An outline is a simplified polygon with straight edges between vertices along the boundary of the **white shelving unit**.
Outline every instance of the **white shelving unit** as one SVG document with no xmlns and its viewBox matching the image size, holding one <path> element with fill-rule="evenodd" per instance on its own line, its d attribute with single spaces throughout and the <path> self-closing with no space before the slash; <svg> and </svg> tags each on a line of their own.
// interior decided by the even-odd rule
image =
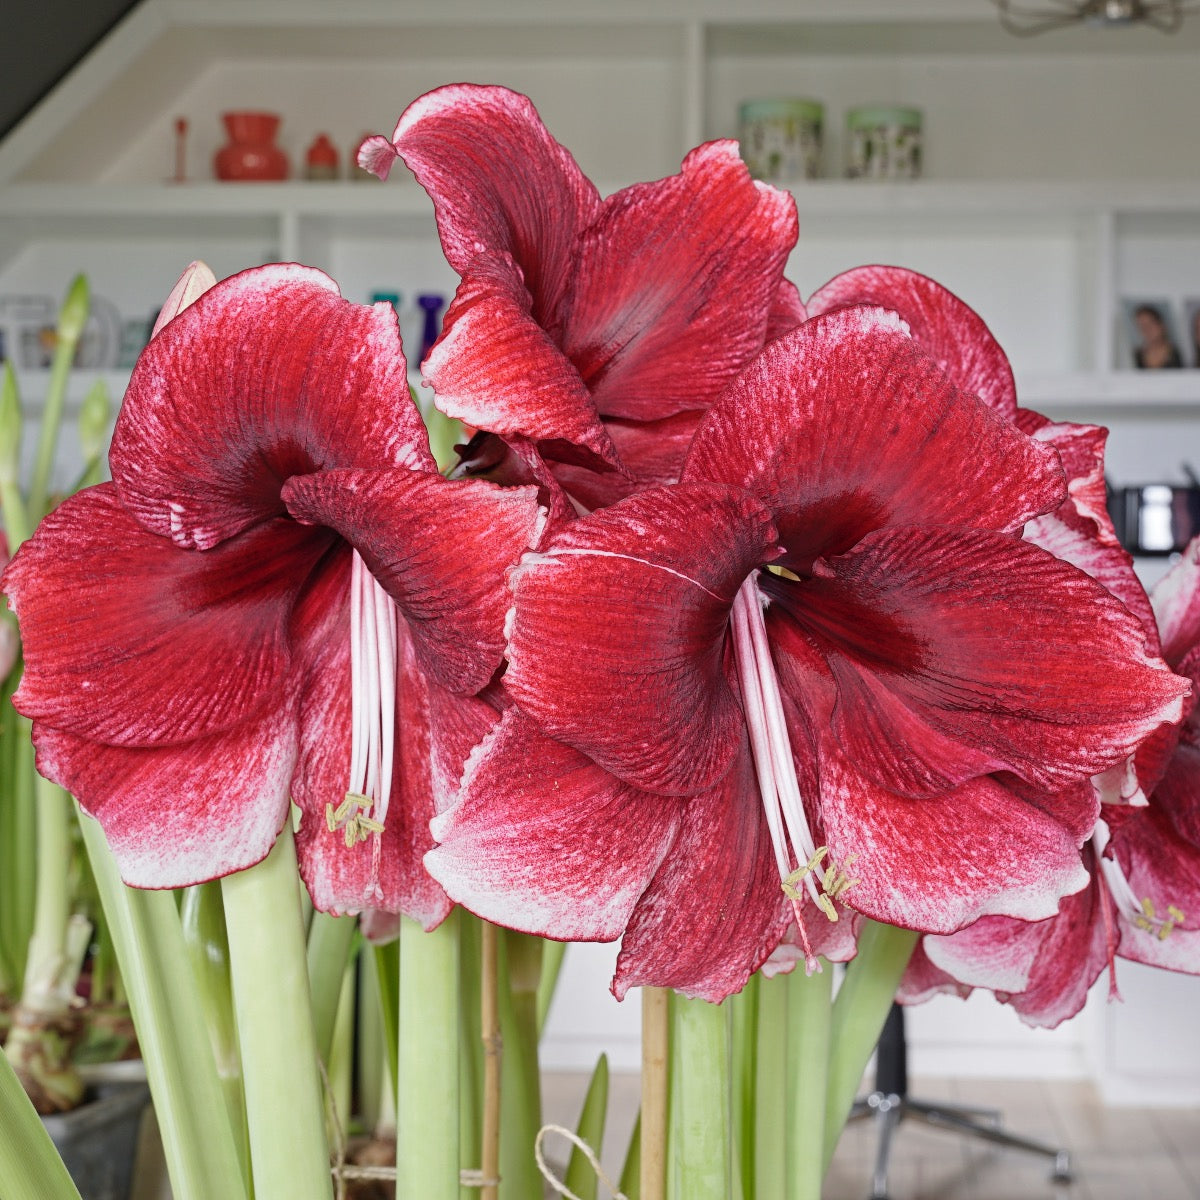
<svg viewBox="0 0 1200 1200">
<path fill-rule="evenodd" d="M 902 186 L 826 180 L 795 186 L 802 234 L 789 271 L 805 296 L 840 270 L 875 260 L 911 266 L 943 281 L 982 313 L 1012 357 L 1023 403 L 1058 417 L 1110 425 L 1109 474 L 1123 484 L 1180 476 L 1180 460 L 1200 461 L 1200 370 L 1135 372 L 1120 334 L 1122 297 L 1200 297 L 1200 177 L 1194 130 L 1200 75 L 1200 19 L 1188 19 L 1180 35 L 1078 28 L 1026 41 L 1004 35 L 987 0 L 561 0 L 505 0 L 338 0 L 146 0 L 0 146 L 0 294 L 58 295 L 79 270 L 128 317 L 150 317 L 187 261 L 202 256 L 220 275 L 272 259 L 297 259 L 330 271 L 350 299 L 368 300 L 373 292 L 452 291 L 456 279 L 439 254 L 429 200 L 399 169 L 390 183 L 231 185 L 212 182 L 208 164 L 223 138 L 218 116 L 225 109 L 262 107 L 284 114 L 281 142 L 296 165 L 316 132 L 328 131 L 344 154 L 365 131 L 388 132 L 407 102 L 429 88 L 461 79 L 505 84 L 530 94 L 550 128 L 605 191 L 674 172 L 687 149 L 707 138 L 735 135 L 738 102 L 762 96 L 808 95 L 826 103 L 826 171 L 837 175 L 845 109 L 856 104 L 894 100 L 924 109 L 927 179 Z M 1048 1040 L 1021 1032 L 1007 1009 L 990 1019 L 934 1005 L 912 1023 L 918 1063 L 963 1067 L 983 1037 L 981 1068 L 1034 1074 L 1050 1060 L 1059 1073 L 1081 1073 L 1099 1039 L 1075 1023 Z M 174 165 L 173 121 L 189 119 L 188 184 L 165 183 Z M 1164 1052 L 1142 1063 L 1162 1079 L 1188 1080 L 1196 1068 Z M 35 409 L 42 376 L 28 371 L 20 382 Z M 1110 1055 L 1110 1066 L 1085 1068 L 1111 1082 L 1121 1063 Z M 1156 1012 L 1163 1029 L 1194 1006 Z M 119 395 L 125 375 L 104 376 Z M 580 1035 L 559 1023 L 559 1040 Z"/>
</svg>

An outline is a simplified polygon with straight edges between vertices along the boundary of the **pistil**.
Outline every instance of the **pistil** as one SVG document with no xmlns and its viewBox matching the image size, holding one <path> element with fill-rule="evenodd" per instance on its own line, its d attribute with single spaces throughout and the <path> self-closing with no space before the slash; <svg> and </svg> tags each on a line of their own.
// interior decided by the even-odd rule
<svg viewBox="0 0 1200 1200">
<path fill-rule="evenodd" d="M 373 838 L 369 899 L 383 899 L 380 884 L 381 845 L 390 799 L 394 748 L 398 614 L 395 604 L 371 574 L 356 550 L 351 559 L 351 754 L 346 795 L 340 805 L 326 804 L 326 820 L 329 831 L 343 830 L 347 848 Z"/>
<path fill-rule="evenodd" d="M 807 821 L 791 749 L 780 690 L 771 655 L 763 614 L 766 601 L 758 588 L 754 574 L 741 586 L 732 607 L 733 642 L 748 730 L 762 802 L 783 891 L 791 903 L 809 974 L 821 969 L 811 947 L 801 909 L 804 890 L 832 922 L 838 919 L 834 900 L 857 881 L 833 863 L 827 846 L 817 847 Z"/>
</svg>

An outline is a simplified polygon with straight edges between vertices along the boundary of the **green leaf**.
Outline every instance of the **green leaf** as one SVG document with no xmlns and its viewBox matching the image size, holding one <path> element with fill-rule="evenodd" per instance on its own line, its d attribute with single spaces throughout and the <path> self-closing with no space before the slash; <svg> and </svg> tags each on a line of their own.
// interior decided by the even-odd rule
<svg viewBox="0 0 1200 1200">
<path fill-rule="evenodd" d="M 80 1200 L 80 1196 L 42 1123 L 4 1055 L 0 1052 L 0 1195 L 6 1200 Z"/>
<path fill-rule="evenodd" d="M 603 1052 L 599 1057 L 589 1083 L 576 1131 L 578 1137 L 592 1149 L 597 1159 L 601 1156 L 607 1109 L 609 1082 L 609 1069 L 607 1057 Z M 580 1149 L 574 1148 L 571 1154 L 565 1178 L 565 1186 L 584 1200 L 596 1200 L 598 1179 L 594 1168 Z"/>
</svg>

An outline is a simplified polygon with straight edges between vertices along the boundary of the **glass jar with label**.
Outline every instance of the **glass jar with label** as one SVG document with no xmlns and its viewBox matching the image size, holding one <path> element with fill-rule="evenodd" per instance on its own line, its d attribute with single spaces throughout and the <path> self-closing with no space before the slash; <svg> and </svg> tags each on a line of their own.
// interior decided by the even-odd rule
<svg viewBox="0 0 1200 1200">
<path fill-rule="evenodd" d="M 890 106 L 869 106 L 850 109 L 847 114 L 846 145 L 846 177 L 885 180 L 909 180 L 921 176 L 922 146 L 922 111 L 914 108 Z"/>
<path fill-rule="evenodd" d="M 798 98 L 750 101 L 741 104 L 739 110 L 739 134 L 741 154 L 754 178 L 775 183 L 786 183 L 819 177 L 824 109 L 818 101 Z"/>
</svg>

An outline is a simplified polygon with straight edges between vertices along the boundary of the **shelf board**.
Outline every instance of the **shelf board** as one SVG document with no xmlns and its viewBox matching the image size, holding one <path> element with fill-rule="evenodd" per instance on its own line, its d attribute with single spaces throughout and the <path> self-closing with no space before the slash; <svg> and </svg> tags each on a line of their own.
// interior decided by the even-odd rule
<svg viewBox="0 0 1200 1200">
<path fill-rule="evenodd" d="M 1035 373 L 1017 375 L 1017 393 L 1019 402 L 1025 407 L 1127 415 L 1153 411 L 1200 414 L 1200 370 L 1175 370 L 1153 371 L 1116 370 L 1107 372 Z"/>
</svg>

